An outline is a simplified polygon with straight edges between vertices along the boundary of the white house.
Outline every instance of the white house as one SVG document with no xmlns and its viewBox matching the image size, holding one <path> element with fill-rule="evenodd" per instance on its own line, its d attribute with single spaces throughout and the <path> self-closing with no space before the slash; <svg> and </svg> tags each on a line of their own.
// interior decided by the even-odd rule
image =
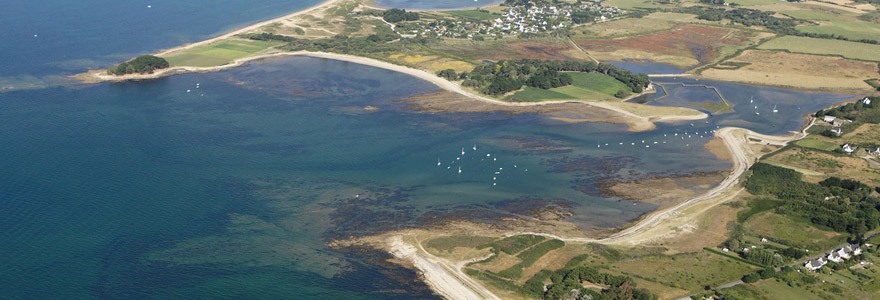
<svg viewBox="0 0 880 300">
<path fill-rule="evenodd" d="M 844 260 L 843 259 L 839 254 L 838 251 L 832 251 L 827 257 L 829 261 L 831 261 L 837 263 L 838 263 Z"/>
<path fill-rule="evenodd" d="M 845 144 L 842 148 L 844 152 L 849 153 L 853 153 L 854 151 L 854 149 L 849 144 Z"/>
<path fill-rule="evenodd" d="M 848 259 L 852 256 L 850 256 L 850 252 L 846 250 L 846 247 L 839 249 L 836 251 L 839 256 L 843 259 Z"/>
<path fill-rule="evenodd" d="M 846 252 L 848 256 L 852 255 L 853 256 L 859 255 L 862 253 L 861 249 L 859 245 L 849 244 L 848 244 L 842 248 L 841 249 L 841 250 Z"/>
<path fill-rule="evenodd" d="M 880 156 L 880 147 L 875 147 L 877 148 L 868 149 L 868 152 L 871 154 L 875 155 Z"/>
<path fill-rule="evenodd" d="M 862 102 L 862 103 L 866 105 L 868 105 L 872 102 L 871 101 L 868 97 L 866 97 L 860 101 Z"/>
<path fill-rule="evenodd" d="M 831 116 L 826 116 L 828 115 L 824 116 L 823 120 L 824 122 L 833 123 L 836 118 L 837 117 Z"/>
</svg>

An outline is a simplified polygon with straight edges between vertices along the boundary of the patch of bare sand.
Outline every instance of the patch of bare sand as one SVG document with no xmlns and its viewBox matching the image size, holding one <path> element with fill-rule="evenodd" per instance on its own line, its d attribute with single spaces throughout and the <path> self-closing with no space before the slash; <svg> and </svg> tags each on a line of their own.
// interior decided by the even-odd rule
<svg viewBox="0 0 880 300">
<path fill-rule="evenodd" d="M 642 119 L 637 119 L 623 116 L 616 112 L 579 103 L 563 103 L 547 105 L 513 106 L 502 105 L 490 102 L 476 101 L 470 96 L 443 90 L 437 92 L 414 96 L 401 102 L 410 103 L 409 108 L 426 113 L 470 113 L 499 112 L 511 114 L 545 114 L 551 119 L 566 122 L 602 122 L 626 124 L 630 131 L 645 131 L 657 128 L 652 122 Z"/>
<path fill-rule="evenodd" d="M 707 191 L 713 186 L 725 178 L 728 172 L 716 172 L 712 173 L 703 173 L 683 176 L 657 177 L 636 181 L 605 184 L 600 186 L 604 195 L 615 196 L 629 200 L 651 203 L 660 206 L 661 209 L 668 207 L 680 202 L 684 199 L 689 199 Z"/>
<path fill-rule="evenodd" d="M 729 151 L 723 140 L 717 137 L 715 137 L 709 142 L 705 144 L 705 148 L 706 148 L 719 159 L 724 160 L 731 160 L 732 158 Z"/>
</svg>

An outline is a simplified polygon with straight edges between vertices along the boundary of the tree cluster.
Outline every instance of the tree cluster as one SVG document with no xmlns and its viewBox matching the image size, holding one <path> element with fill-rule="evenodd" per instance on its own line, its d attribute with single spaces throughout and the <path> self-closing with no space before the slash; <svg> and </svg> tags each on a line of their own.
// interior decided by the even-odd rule
<svg viewBox="0 0 880 300">
<path fill-rule="evenodd" d="M 154 70 L 159 69 L 166 68 L 171 65 L 163 58 L 151 55 L 143 55 L 127 62 L 124 62 L 118 65 L 108 68 L 107 74 L 120 75 L 136 73 L 145 74 L 143 73 L 152 74 Z"/>
<path fill-rule="evenodd" d="M 877 227 L 880 216 L 880 198 L 871 195 L 872 188 L 857 181 L 832 177 L 817 184 L 802 181 L 800 173 L 789 169 L 758 162 L 751 169 L 752 173 L 746 182 L 746 189 L 754 195 L 771 194 L 784 201 L 785 204 L 777 209 L 778 213 L 804 217 L 814 224 L 828 227 L 835 231 L 848 233 L 859 236 Z"/>
<path fill-rule="evenodd" d="M 645 289 L 640 288 L 636 288 L 636 284 L 629 277 L 621 275 L 614 275 L 602 272 L 594 268 L 587 266 L 579 266 L 567 270 L 563 272 L 555 272 L 549 276 L 553 284 L 548 285 L 546 291 L 543 290 L 543 282 L 545 278 L 537 278 L 541 280 L 530 279 L 526 284 L 544 299 L 561 299 L 573 290 L 578 290 L 580 295 L 591 295 L 593 300 L 608 299 L 626 299 L 653 300 L 659 298 Z M 584 280 L 595 284 L 609 286 L 600 291 L 583 287 Z"/>
<path fill-rule="evenodd" d="M 404 9 L 393 8 L 393 9 L 386 10 L 381 14 L 384 20 L 390 23 L 397 23 L 403 21 L 412 21 L 419 20 L 419 15 L 415 12 L 408 12 Z"/>
<path fill-rule="evenodd" d="M 576 24 L 581 24 L 594 22 L 596 18 L 600 17 L 601 13 L 597 11 L 587 10 L 578 11 L 572 12 L 570 16 L 572 21 Z"/>
<path fill-rule="evenodd" d="M 820 110 L 815 115 L 820 118 L 826 116 L 826 115 L 851 120 L 855 123 L 880 123 L 880 105 L 875 104 L 880 101 L 880 97 L 867 97 L 871 100 L 871 104 L 865 104 L 860 101 L 853 102 L 841 106 Z"/>
<path fill-rule="evenodd" d="M 647 74 L 634 74 L 630 71 L 616 66 L 601 63 L 569 61 L 526 59 L 519 60 L 503 60 L 495 63 L 479 65 L 470 72 L 463 85 L 480 88 L 483 93 L 493 95 L 502 94 L 519 89 L 524 85 L 545 89 L 568 85 L 572 83 L 571 76 L 563 72 L 593 72 L 611 76 L 627 85 L 630 90 L 637 93 L 642 91 L 650 83 Z"/>
</svg>

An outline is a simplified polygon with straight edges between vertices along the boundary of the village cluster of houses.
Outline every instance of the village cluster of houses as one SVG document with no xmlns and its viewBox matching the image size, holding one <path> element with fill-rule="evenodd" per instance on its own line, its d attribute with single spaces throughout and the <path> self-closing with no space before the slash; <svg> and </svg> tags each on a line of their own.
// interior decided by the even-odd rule
<svg viewBox="0 0 880 300">
<path fill-rule="evenodd" d="M 862 252 L 860 245 L 847 244 L 847 245 L 839 249 L 834 250 L 829 253 L 826 257 L 821 257 L 815 260 L 809 261 L 803 266 L 809 270 L 814 271 L 820 268 L 828 263 L 829 261 L 837 263 L 841 262 L 854 256 L 860 255 Z"/>
<path fill-rule="evenodd" d="M 838 136 L 842 136 L 843 132 L 841 127 L 847 123 L 851 123 L 851 120 L 845 119 L 827 115 L 823 117 L 823 121 L 831 124 L 831 132 Z M 847 153 L 853 153 L 856 151 L 856 147 L 847 143 L 842 146 L 842 150 Z M 865 149 L 868 153 L 880 157 L 880 147 Z M 871 100 L 866 97 L 859 101 L 866 105 L 871 104 Z"/>
<path fill-rule="evenodd" d="M 578 5 L 566 4 L 555 5 L 547 4 L 539 5 L 531 1 L 529 6 L 517 6 L 508 8 L 502 16 L 491 21 L 475 22 L 456 21 L 451 23 L 445 22 L 422 21 L 410 26 L 406 33 L 411 36 L 432 36 L 452 38 L 472 38 L 485 35 L 499 37 L 524 33 L 533 33 L 550 31 L 575 26 L 571 18 L 573 13 L 588 11 L 598 13 L 594 22 L 603 22 L 616 17 L 626 12 L 615 7 L 603 6 L 596 3 L 586 3 Z"/>
</svg>

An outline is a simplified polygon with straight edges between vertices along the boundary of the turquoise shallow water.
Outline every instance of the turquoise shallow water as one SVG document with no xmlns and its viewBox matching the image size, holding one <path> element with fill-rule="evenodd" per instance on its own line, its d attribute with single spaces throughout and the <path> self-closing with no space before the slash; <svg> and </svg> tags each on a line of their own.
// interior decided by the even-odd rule
<svg viewBox="0 0 880 300">
<path fill-rule="evenodd" d="M 598 123 L 566 124 L 535 115 L 417 113 L 397 101 L 413 94 L 437 90 L 431 84 L 408 76 L 352 63 L 312 58 L 288 58 L 217 73 L 184 75 L 152 81 L 93 85 L 57 85 L 63 76 L 115 63 L 128 57 L 206 38 L 216 33 L 316 4 L 308 1 L 276 3 L 272 1 L 157 1 L 144 2 L 71 1 L 15 2 L 0 10 L 1 55 L 12 58 L 0 67 L 0 86 L 51 86 L 41 89 L 0 92 L 0 229 L 0 286 L 7 287 L 2 298 L 15 299 L 272 299 L 411 299 L 436 297 L 408 271 L 382 263 L 383 254 L 359 249 L 327 249 L 326 243 L 338 238 L 424 224 L 456 216 L 490 222 L 552 203 L 568 206 L 574 214 L 569 220 L 588 230 L 619 226 L 654 208 L 600 195 L 597 183 L 726 170 L 731 164 L 716 159 L 702 147 L 716 126 L 737 125 L 767 133 L 780 133 L 800 127 L 799 115 L 847 98 L 717 83 L 730 102 L 737 101 L 737 113 L 716 116 L 706 121 L 660 125 L 657 131 L 630 134 L 620 125 Z M 706 101 L 706 92 L 667 84 L 670 96 L 651 103 L 658 105 Z M 751 96 L 764 107 L 778 103 L 781 112 L 774 118 L 754 116 L 743 103 Z M 376 112 L 362 109 L 368 105 L 379 107 Z"/>
</svg>

